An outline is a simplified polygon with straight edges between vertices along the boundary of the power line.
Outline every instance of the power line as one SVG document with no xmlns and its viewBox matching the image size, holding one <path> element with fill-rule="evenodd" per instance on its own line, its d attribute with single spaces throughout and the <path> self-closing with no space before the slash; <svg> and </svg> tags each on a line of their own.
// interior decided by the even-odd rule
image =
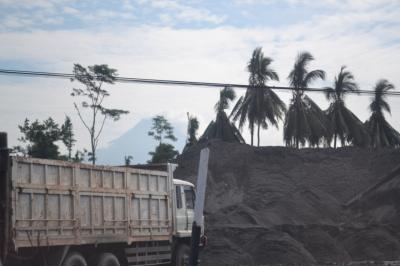
<svg viewBox="0 0 400 266">
<path fill-rule="evenodd" d="M 129 83 L 138 83 L 151 84 L 168 85 L 191 86 L 214 87 L 222 88 L 227 87 L 247 89 L 248 85 L 241 84 L 225 83 L 202 82 L 188 81 L 173 80 L 155 79 L 133 78 L 129 77 L 116 77 L 116 82 Z M 76 77 L 72 74 L 52 72 L 26 71 L 20 70 L 0 69 L 0 75 L 7 75 L 30 76 L 37 77 L 60 78 L 72 79 Z M 271 89 L 278 90 L 288 90 L 293 91 L 295 87 L 275 86 L 265 86 Z M 371 90 L 358 90 L 357 92 L 349 91 L 349 93 L 358 94 L 370 95 L 374 95 L 375 92 Z M 304 91 L 313 92 L 324 92 L 327 90 L 324 88 L 303 88 Z M 400 96 L 400 92 L 385 92 L 384 94 L 391 96 Z"/>
</svg>

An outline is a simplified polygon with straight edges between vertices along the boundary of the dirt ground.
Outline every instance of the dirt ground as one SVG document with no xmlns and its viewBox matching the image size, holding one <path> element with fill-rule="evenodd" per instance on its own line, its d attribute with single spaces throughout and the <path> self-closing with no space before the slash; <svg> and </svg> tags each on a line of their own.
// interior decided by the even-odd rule
<svg viewBox="0 0 400 266">
<path fill-rule="evenodd" d="M 400 174 L 395 174 L 390 180 L 368 190 L 368 193 L 360 194 L 381 180 L 400 164 L 400 150 L 390 149 L 375 150 L 354 148 L 326 149 L 302 149 L 298 150 L 284 147 L 252 147 L 248 145 L 214 141 L 209 144 L 210 156 L 205 213 L 206 229 L 210 244 L 201 255 L 202 265 L 297 265 L 346 264 L 356 261 L 391 261 L 400 260 Z M 179 167 L 175 173 L 176 177 L 196 182 L 199 153 L 204 145 L 193 147 L 179 158 Z"/>
</svg>

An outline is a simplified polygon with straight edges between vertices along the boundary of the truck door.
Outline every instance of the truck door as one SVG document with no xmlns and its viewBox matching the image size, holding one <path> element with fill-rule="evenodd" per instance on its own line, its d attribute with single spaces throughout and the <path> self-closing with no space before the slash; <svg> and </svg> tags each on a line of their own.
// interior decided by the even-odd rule
<svg viewBox="0 0 400 266">
<path fill-rule="evenodd" d="M 180 185 L 175 185 L 176 208 L 176 228 L 177 232 L 187 231 L 187 215 L 186 211 L 184 207 L 182 186 Z"/>
<path fill-rule="evenodd" d="M 186 227 L 187 225 L 187 230 L 191 230 L 193 222 L 194 216 L 194 209 L 195 195 L 193 187 L 189 186 L 184 186 L 183 189 L 184 189 L 186 213 L 187 222 Z"/>
</svg>

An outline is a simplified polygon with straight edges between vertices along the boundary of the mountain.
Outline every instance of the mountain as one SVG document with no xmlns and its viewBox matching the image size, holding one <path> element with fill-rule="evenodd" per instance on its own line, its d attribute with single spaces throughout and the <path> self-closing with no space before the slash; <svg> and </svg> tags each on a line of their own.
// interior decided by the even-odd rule
<svg viewBox="0 0 400 266">
<path fill-rule="evenodd" d="M 111 142 L 107 148 L 98 149 L 97 154 L 98 159 L 97 164 L 102 165 L 124 165 L 124 157 L 129 155 L 133 156 L 132 164 L 137 164 L 146 163 L 150 158 L 149 152 L 154 150 L 158 143 L 150 136 L 147 135 L 152 125 L 152 119 L 142 119 L 139 123 L 119 137 Z M 186 127 L 181 123 L 174 123 L 174 133 L 178 140 L 176 142 L 172 143 L 179 152 L 181 152 L 185 144 L 186 136 L 178 129 Z M 165 141 L 170 143 L 170 141 Z"/>
</svg>

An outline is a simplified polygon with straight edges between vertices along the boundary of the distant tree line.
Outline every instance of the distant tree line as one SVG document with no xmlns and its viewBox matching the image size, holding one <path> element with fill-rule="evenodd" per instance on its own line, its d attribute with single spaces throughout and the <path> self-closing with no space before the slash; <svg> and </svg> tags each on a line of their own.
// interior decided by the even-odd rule
<svg viewBox="0 0 400 266">
<path fill-rule="evenodd" d="M 74 138 L 73 127 L 71 119 L 67 116 L 63 125 L 60 127 L 51 117 L 41 123 L 37 120 L 31 123 L 27 118 L 23 125 L 19 126 L 20 132 L 24 135 L 18 140 L 27 144 L 26 148 L 19 146 L 14 147 L 14 152 L 21 153 L 38 158 L 57 159 L 62 159 L 71 161 L 80 162 L 84 160 L 85 154 L 94 165 L 97 159 L 96 152 L 99 143 L 100 137 L 105 125 L 106 119 L 111 119 L 115 121 L 119 120 L 121 115 L 129 113 L 125 110 L 108 108 L 104 104 L 104 99 L 111 95 L 102 85 L 109 84 L 113 84 L 117 75 L 117 70 L 110 68 L 106 64 L 89 66 L 86 68 L 78 64 L 74 64 L 73 70 L 74 78 L 70 81 L 78 81 L 84 88 L 74 88 L 70 96 L 83 98 L 80 104 L 74 103 L 74 107 L 81 121 L 88 132 L 90 137 L 90 152 L 76 150 L 75 156 L 72 156 L 72 151 L 76 141 Z M 68 152 L 68 155 L 60 155 L 57 143 L 59 141 L 63 142 Z M 124 162 L 130 164 L 132 158 L 128 157 Z M 88 116 L 83 116 L 83 110 L 88 110 Z"/>
<path fill-rule="evenodd" d="M 345 98 L 350 93 L 358 93 L 359 88 L 352 73 L 343 65 L 334 80 L 333 86 L 325 88 L 325 96 L 330 103 L 327 110 L 322 110 L 305 92 L 312 82 L 325 79 L 326 73 L 321 69 L 309 70 L 309 65 L 315 58 L 308 52 L 299 53 L 287 78 L 293 88 L 292 97 L 288 107 L 271 88 L 267 87 L 268 81 L 279 81 L 279 75 L 271 66 L 273 59 L 265 56 L 260 46 L 254 50 L 248 63 L 249 81 L 245 94 L 237 100 L 229 116 L 224 112 L 236 98 L 235 90 L 228 87 L 221 90 L 219 100 L 215 105 L 216 119 L 209 124 L 201 138 L 196 137 L 200 122 L 196 117 L 188 113 L 187 139 L 184 151 L 199 142 L 215 137 L 240 142 L 245 142 L 239 131 L 247 125 L 251 135 L 250 144 L 255 146 L 255 134 L 257 139 L 257 146 L 260 146 L 261 130 L 273 126 L 278 128 L 279 121 L 283 122 L 283 139 L 287 147 L 337 147 L 339 141 L 341 146 L 374 147 L 400 147 L 400 133 L 387 122 L 384 112 L 391 113 L 391 109 L 387 101 L 387 92 L 394 89 L 394 85 L 385 79 L 379 80 L 374 87 L 374 95 L 369 106 L 371 113 L 370 118 L 363 123 L 345 104 Z M 70 81 L 78 81 L 82 88 L 74 88 L 70 96 L 83 98 L 79 104 L 74 102 L 74 107 L 90 138 L 90 151 L 73 150 L 76 141 L 71 120 L 67 115 L 63 124 L 59 125 L 50 117 L 42 122 L 26 119 L 23 124 L 18 126 L 23 135 L 19 140 L 27 146 L 15 146 L 13 151 L 40 158 L 59 159 L 81 162 L 85 157 L 95 165 L 97 159 L 96 153 L 100 138 L 107 120 L 118 121 L 122 115 L 129 113 L 125 110 L 109 108 L 104 105 L 104 99 L 111 95 L 103 86 L 113 84 L 117 76 L 117 70 L 103 64 L 84 67 L 76 63 L 73 68 L 74 78 Z M 148 163 L 162 163 L 174 161 L 180 153 L 172 145 L 164 140 L 176 141 L 172 126 L 164 116 L 158 115 L 153 118 L 153 123 L 148 135 L 154 138 L 158 143 L 154 151 L 149 152 L 151 158 Z M 133 156 L 127 155 L 123 158 L 125 165 L 131 165 Z M 67 151 L 65 155 L 60 154 L 58 143 L 63 143 Z M 82 114 L 86 109 L 87 115 Z M 239 125 L 237 130 L 235 124 Z"/>
<path fill-rule="evenodd" d="M 38 119 L 32 122 L 26 118 L 23 124 L 18 126 L 23 136 L 19 138 L 20 142 L 27 144 L 26 147 L 18 146 L 14 147 L 14 152 L 39 158 L 67 160 L 77 162 L 81 162 L 84 158 L 85 151 L 76 150 L 74 156 L 72 156 L 72 151 L 76 140 L 74 136 L 72 123 L 70 118 L 67 115 L 64 122 L 60 127 L 51 117 L 41 122 Z M 65 146 L 69 154 L 62 155 L 61 156 L 57 142 L 62 142 Z"/>
<path fill-rule="evenodd" d="M 336 77 L 332 87 L 325 88 L 325 96 L 331 102 L 327 110 L 322 110 L 305 92 L 312 82 L 325 79 L 325 72 L 319 69 L 315 70 L 308 70 L 308 64 L 315 59 L 309 52 L 300 52 L 288 77 L 289 82 L 293 89 L 292 97 L 288 108 L 274 91 L 265 85 L 271 80 L 279 81 L 279 76 L 270 66 L 273 60 L 263 54 L 262 48 L 256 48 L 253 52 L 247 67 L 249 74 L 249 84 L 244 96 L 239 98 L 230 115 L 233 122 L 237 122 L 241 131 L 246 123 L 250 131 L 251 145 L 254 145 L 254 140 L 255 129 L 257 133 L 257 146 L 260 146 L 260 130 L 273 126 L 278 127 L 278 121 L 284 121 L 283 136 L 286 146 L 298 148 L 302 146 L 316 147 L 323 146 L 337 148 L 337 140 L 344 146 L 348 145 L 360 147 L 400 147 L 400 134 L 386 121 L 384 111 L 390 113 L 390 107 L 386 99 L 386 92 L 394 89 L 394 85 L 383 79 L 377 82 L 374 89 L 375 94 L 369 107 L 371 114 L 370 118 L 364 123 L 345 106 L 345 96 L 351 92 L 356 93 L 360 90 L 351 72 L 343 66 Z"/>
</svg>

